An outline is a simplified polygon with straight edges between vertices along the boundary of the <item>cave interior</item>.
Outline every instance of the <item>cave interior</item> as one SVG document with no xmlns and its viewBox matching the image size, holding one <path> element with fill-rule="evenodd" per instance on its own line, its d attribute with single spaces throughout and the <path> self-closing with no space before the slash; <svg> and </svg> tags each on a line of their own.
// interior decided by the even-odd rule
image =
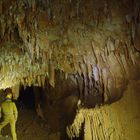
<svg viewBox="0 0 140 140">
<path fill-rule="evenodd" d="M 5 89 L 12 89 L 13 100 L 16 104 L 19 114 L 16 126 L 18 140 L 140 140 L 140 98 L 139 94 L 140 88 L 140 1 L 136 0 L 58 0 L 0 0 L 0 105 L 5 99 L 6 96 Z M 4 135 L 8 135 L 8 137 L 3 137 L 3 140 L 10 140 L 10 131 L 8 125 L 3 131 Z"/>
</svg>

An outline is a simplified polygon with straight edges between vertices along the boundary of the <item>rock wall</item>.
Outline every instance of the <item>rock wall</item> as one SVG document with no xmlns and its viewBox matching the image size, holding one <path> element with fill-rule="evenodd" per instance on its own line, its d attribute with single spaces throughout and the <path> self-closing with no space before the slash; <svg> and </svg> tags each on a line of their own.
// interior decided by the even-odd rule
<svg viewBox="0 0 140 140">
<path fill-rule="evenodd" d="M 139 108 L 140 104 L 139 99 L 139 89 L 140 81 L 131 81 L 128 85 L 127 89 L 124 94 L 124 97 L 119 101 L 108 106 L 108 105 L 100 107 L 97 107 L 93 109 L 89 109 L 81 108 L 81 109 L 77 111 L 77 114 L 73 122 L 70 126 L 67 126 L 66 130 L 69 137 L 69 138 L 74 139 L 75 137 L 79 137 L 80 134 L 83 130 L 81 129 L 84 129 L 84 138 L 86 140 L 133 140 L 139 140 L 140 136 L 140 126 L 139 128 L 140 120 L 140 112 Z M 84 125 L 84 128 L 81 126 Z"/>
</svg>

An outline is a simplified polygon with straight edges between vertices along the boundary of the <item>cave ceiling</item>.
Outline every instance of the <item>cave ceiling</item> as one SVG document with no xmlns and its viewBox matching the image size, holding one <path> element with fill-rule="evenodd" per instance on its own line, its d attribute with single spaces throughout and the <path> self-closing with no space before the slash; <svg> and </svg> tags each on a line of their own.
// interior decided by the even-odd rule
<svg viewBox="0 0 140 140">
<path fill-rule="evenodd" d="M 139 70 L 140 66 L 140 39 L 140 4 L 138 1 L 124 0 L 120 1 L 112 0 L 111 1 L 105 0 L 87 0 L 29 0 L 1 0 L 0 3 L 0 89 L 4 89 L 10 87 L 21 84 L 25 86 L 31 86 L 31 85 L 44 87 L 46 79 L 53 88 L 57 85 L 56 72 L 63 73 L 65 79 L 74 79 L 79 85 L 79 91 L 84 92 L 88 94 L 88 90 L 92 88 L 93 85 L 103 89 L 104 95 L 104 99 L 107 100 L 107 96 L 111 96 L 110 94 L 114 94 L 113 96 L 120 95 L 126 87 L 129 80 L 136 80 L 140 78 Z M 83 85 L 84 91 L 81 88 L 81 84 Z"/>
</svg>

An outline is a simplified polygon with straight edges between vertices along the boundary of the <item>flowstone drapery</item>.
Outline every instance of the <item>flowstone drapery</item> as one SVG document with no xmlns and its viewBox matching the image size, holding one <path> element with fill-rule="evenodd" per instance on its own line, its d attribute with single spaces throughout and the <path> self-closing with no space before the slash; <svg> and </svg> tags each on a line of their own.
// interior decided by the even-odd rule
<svg viewBox="0 0 140 140">
<path fill-rule="evenodd" d="M 120 139 L 120 134 L 121 130 L 117 130 L 118 126 L 114 126 L 116 125 L 112 122 L 114 121 L 118 121 L 119 120 L 114 120 L 112 121 L 112 117 L 108 110 L 109 108 L 109 106 L 103 106 L 101 107 L 96 107 L 93 109 L 81 109 L 78 111 L 73 123 L 69 126 L 67 126 L 66 130 L 68 135 L 70 139 L 73 139 L 75 137 L 79 137 L 82 130 L 83 129 L 84 129 L 84 140 L 121 140 L 122 138 L 122 134 Z M 82 127 L 83 125 L 83 128 Z"/>
</svg>

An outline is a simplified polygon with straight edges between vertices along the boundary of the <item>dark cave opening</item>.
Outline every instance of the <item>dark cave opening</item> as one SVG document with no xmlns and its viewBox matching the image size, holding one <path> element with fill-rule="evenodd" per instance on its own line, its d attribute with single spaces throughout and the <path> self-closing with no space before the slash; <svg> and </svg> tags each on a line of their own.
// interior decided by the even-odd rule
<svg viewBox="0 0 140 140">
<path fill-rule="evenodd" d="M 32 85 L 31 87 L 25 87 L 25 88 L 22 86 L 21 85 L 19 97 L 17 101 L 18 108 L 19 107 L 20 107 L 24 106 L 26 109 L 35 110 L 35 98 L 33 89 Z"/>
<path fill-rule="evenodd" d="M 46 138 L 48 135 L 50 131 L 47 124 L 45 120 L 43 120 L 38 112 L 38 104 L 41 104 L 41 108 L 42 106 L 43 99 L 42 94 L 42 87 L 30 86 L 30 87 L 28 86 L 24 87 L 22 86 L 20 87 L 19 96 L 16 102 L 17 107 L 18 111 L 17 129 L 17 135 L 20 140 L 28 139 L 26 140 L 32 139 L 34 140 Z M 36 137 L 33 136 L 36 134 Z M 24 138 L 23 136 L 24 133 Z"/>
<path fill-rule="evenodd" d="M 44 103 L 46 102 L 45 99 L 45 95 L 43 91 L 43 88 L 38 86 L 29 86 L 25 87 L 21 86 L 18 99 L 16 103 L 17 103 L 17 106 L 19 110 L 21 109 L 25 109 L 25 110 L 33 112 L 33 114 L 37 117 L 42 120 L 45 120 L 42 108 L 44 108 Z"/>
</svg>

